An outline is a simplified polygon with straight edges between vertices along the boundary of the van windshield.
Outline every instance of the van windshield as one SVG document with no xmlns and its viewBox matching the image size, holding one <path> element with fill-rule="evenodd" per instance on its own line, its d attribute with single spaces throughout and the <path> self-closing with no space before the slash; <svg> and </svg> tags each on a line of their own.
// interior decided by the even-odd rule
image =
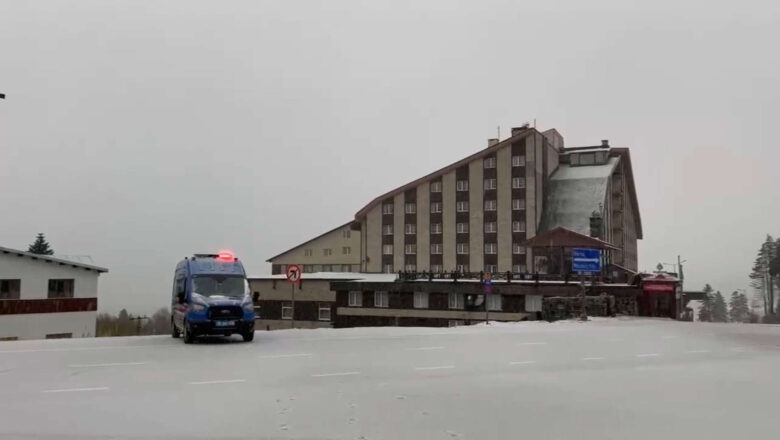
<svg viewBox="0 0 780 440">
<path fill-rule="evenodd" d="M 217 297 L 221 296 L 233 298 L 242 298 L 247 294 L 248 290 L 244 277 L 231 276 L 207 275 L 205 276 L 197 276 L 193 278 L 193 291 L 201 296 L 212 297 Z"/>
</svg>

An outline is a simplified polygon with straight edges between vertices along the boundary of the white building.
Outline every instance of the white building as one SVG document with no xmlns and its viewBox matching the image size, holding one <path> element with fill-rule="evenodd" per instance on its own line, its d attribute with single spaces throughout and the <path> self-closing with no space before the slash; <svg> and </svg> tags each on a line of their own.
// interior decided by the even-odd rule
<svg viewBox="0 0 780 440">
<path fill-rule="evenodd" d="M 52 256 L 34 254 L 22 251 L 0 247 L 0 341 L 29 339 L 95 337 L 98 296 L 98 278 L 101 273 L 109 272 L 104 268 Z"/>
</svg>

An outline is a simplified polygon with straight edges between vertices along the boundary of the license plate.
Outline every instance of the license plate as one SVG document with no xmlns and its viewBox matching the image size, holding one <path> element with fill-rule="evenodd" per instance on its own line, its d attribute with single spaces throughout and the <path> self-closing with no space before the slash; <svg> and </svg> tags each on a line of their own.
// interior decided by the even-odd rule
<svg viewBox="0 0 780 440">
<path fill-rule="evenodd" d="M 235 321 L 219 320 L 217 321 L 215 321 L 215 326 L 218 327 L 230 327 L 235 325 Z"/>
</svg>

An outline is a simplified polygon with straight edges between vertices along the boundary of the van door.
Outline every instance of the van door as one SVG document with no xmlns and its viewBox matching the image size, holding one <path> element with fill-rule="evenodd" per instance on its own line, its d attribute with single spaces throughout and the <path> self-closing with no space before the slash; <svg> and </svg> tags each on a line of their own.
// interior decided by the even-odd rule
<svg viewBox="0 0 780 440">
<path fill-rule="evenodd" d="M 183 325 L 184 317 L 187 311 L 186 297 L 186 293 L 185 289 L 186 285 L 186 276 L 185 272 L 181 271 L 176 273 L 174 281 L 172 303 L 172 312 L 175 325 L 181 329 Z M 181 297 L 185 298 L 183 302 L 178 299 Z"/>
</svg>

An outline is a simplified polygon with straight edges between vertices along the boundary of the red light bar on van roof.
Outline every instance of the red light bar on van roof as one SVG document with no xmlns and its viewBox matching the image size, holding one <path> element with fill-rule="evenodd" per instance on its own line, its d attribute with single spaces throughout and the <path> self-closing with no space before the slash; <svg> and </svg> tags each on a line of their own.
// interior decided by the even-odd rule
<svg viewBox="0 0 780 440">
<path fill-rule="evenodd" d="M 231 261 L 235 261 L 235 257 L 233 253 L 230 251 L 226 250 L 222 250 L 218 252 L 216 259 L 219 261 L 227 262 Z"/>
</svg>

